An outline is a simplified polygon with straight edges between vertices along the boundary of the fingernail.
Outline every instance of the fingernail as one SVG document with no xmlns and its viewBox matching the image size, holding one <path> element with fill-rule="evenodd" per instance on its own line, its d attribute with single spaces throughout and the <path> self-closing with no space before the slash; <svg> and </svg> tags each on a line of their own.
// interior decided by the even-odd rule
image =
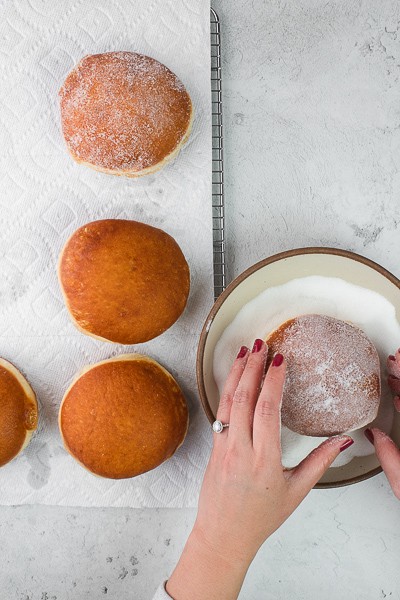
<svg viewBox="0 0 400 600">
<path fill-rule="evenodd" d="M 394 355 L 389 355 L 389 360 L 394 361 L 396 360 Z"/>
<path fill-rule="evenodd" d="M 374 435 L 371 429 L 370 428 L 366 428 L 368 429 L 365 429 L 364 434 L 365 436 L 371 444 L 374 444 Z"/>
<path fill-rule="evenodd" d="M 395 396 L 393 401 L 394 403 L 395 408 L 399 413 L 400 411 L 400 398 L 399 396 Z"/>
<path fill-rule="evenodd" d="M 252 351 L 252 353 L 256 353 L 260 351 L 263 345 L 263 340 L 259 339 L 256 339 L 253 346 Z"/>
<path fill-rule="evenodd" d="M 349 447 L 354 444 L 354 440 L 352 439 L 348 439 L 344 444 L 340 446 L 340 452 L 344 451 L 345 450 Z"/>
<path fill-rule="evenodd" d="M 247 354 L 248 350 L 249 349 L 245 346 L 242 346 L 239 351 L 237 355 L 237 358 L 241 358 L 245 356 Z"/>
<path fill-rule="evenodd" d="M 272 362 L 272 366 L 277 367 L 279 367 L 283 362 L 284 358 L 282 354 L 279 353 L 275 355 Z"/>
</svg>

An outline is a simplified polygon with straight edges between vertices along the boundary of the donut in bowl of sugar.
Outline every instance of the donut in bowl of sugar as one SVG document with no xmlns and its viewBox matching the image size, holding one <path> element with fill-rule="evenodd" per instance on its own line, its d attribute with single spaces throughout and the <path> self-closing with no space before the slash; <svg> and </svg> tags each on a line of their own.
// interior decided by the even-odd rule
<svg viewBox="0 0 400 600">
<path fill-rule="evenodd" d="M 296 317 L 287 321 L 267 336 L 267 341 L 270 357 L 277 352 L 284 354 L 287 364 L 287 373 L 282 402 L 282 423 L 292 431 L 307 436 L 323 437 L 356 430 L 369 424 L 376 418 L 380 403 L 381 386 L 380 381 L 380 364 L 378 354 L 373 344 L 361 329 L 347 322 L 323 315 L 310 314 Z"/>
<path fill-rule="evenodd" d="M 193 108 L 189 94 L 178 77 L 163 64 L 151 57 L 132 52 L 121 51 L 85 56 L 68 75 L 59 92 L 62 130 L 68 150 L 75 161 L 105 173 L 130 177 L 136 177 L 156 172 L 173 159 L 189 137 L 193 120 Z"/>
</svg>

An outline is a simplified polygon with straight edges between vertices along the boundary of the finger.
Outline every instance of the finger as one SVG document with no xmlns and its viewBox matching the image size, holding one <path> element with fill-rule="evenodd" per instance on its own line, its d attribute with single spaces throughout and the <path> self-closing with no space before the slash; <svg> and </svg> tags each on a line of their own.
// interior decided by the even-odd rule
<svg viewBox="0 0 400 600">
<path fill-rule="evenodd" d="M 308 493 L 321 478 L 339 454 L 354 443 L 351 437 L 347 436 L 335 436 L 326 440 L 308 455 L 304 460 L 300 462 L 298 466 L 286 472 L 292 484 L 301 498 L 305 497 Z"/>
<path fill-rule="evenodd" d="M 375 428 L 365 430 L 366 437 L 374 444 L 377 456 L 393 491 L 396 497 L 400 500 L 400 451 L 390 437 L 380 430 Z"/>
<path fill-rule="evenodd" d="M 249 350 L 246 346 L 242 346 L 239 351 L 229 373 L 222 392 L 219 404 L 216 418 L 223 423 L 229 423 L 232 402 L 234 394 L 244 371 L 249 355 Z M 214 441 L 219 443 L 228 441 L 227 440 L 226 430 L 220 433 L 214 433 Z"/>
<path fill-rule="evenodd" d="M 395 396 L 393 400 L 394 405 L 397 412 L 400 412 L 400 398 L 399 396 Z"/>
<path fill-rule="evenodd" d="M 276 354 L 265 377 L 262 389 L 258 399 L 254 413 L 253 430 L 253 446 L 259 457 L 267 457 L 271 464 L 281 463 L 281 443 L 280 439 L 281 421 L 281 416 L 280 412 L 286 369 L 286 364 L 282 354 Z"/>
<path fill-rule="evenodd" d="M 387 361 L 387 368 L 389 375 L 391 375 L 399 379 L 400 379 L 400 355 L 398 350 L 395 355 L 389 355 Z"/>
<path fill-rule="evenodd" d="M 264 372 L 267 353 L 267 346 L 263 340 L 257 339 L 254 344 L 252 351 L 248 358 L 245 369 L 234 394 L 233 399 L 230 416 L 228 440 L 230 445 L 241 445 L 251 443 L 252 437 L 252 426 L 254 410 L 260 390 L 261 383 Z"/>
<path fill-rule="evenodd" d="M 400 394 L 400 379 L 397 378 L 392 375 L 389 375 L 388 378 L 388 382 L 390 389 L 391 387 L 392 392 L 396 394 Z"/>
</svg>

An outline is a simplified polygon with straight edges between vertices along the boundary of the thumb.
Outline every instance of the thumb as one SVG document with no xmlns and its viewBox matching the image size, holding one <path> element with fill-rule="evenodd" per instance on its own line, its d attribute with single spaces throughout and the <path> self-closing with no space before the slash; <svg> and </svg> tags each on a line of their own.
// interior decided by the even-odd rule
<svg viewBox="0 0 400 600">
<path fill-rule="evenodd" d="M 391 438 L 382 431 L 374 427 L 367 435 L 367 437 L 375 446 L 377 456 L 386 475 L 394 493 L 397 498 L 400 499 L 400 451 Z"/>
<path fill-rule="evenodd" d="M 339 454 L 354 443 L 354 440 L 348 436 L 343 435 L 329 438 L 322 443 L 315 449 L 304 459 L 300 462 L 298 466 L 291 470 L 289 476 L 291 483 L 297 490 L 298 494 L 304 497 L 314 486 L 321 478 Z"/>
</svg>

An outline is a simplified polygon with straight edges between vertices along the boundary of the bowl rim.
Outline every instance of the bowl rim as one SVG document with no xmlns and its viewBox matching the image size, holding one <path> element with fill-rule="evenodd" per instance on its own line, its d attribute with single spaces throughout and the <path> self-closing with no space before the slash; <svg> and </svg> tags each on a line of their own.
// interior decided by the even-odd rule
<svg viewBox="0 0 400 600">
<path fill-rule="evenodd" d="M 222 305 L 233 290 L 252 274 L 262 268 L 272 263 L 296 256 L 310 254 L 322 254 L 339 256 L 362 263 L 376 271 L 386 278 L 400 290 L 400 280 L 389 271 L 374 261 L 354 252 L 342 249 L 327 247 L 310 246 L 306 247 L 298 248 L 277 253 L 259 261 L 249 267 L 236 277 L 225 289 L 217 299 L 211 309 L 203 325 L 200 335 L 196 359 L 196 371 L 197 383 L 202 407 L 210 423 L 214 421 L 215 418 L 208 401 L 207 395 L 204 383 L 204 373 L 203 369 L 204 353 L 210 327 Z M 318 482 L 314 487 L 316 489 L 323 489 L 343 487 L 369 479 L 382 472 L 382 467 L 380 466 L 365 473 L 337 482 L 322 483 Z"/>
</svg>

